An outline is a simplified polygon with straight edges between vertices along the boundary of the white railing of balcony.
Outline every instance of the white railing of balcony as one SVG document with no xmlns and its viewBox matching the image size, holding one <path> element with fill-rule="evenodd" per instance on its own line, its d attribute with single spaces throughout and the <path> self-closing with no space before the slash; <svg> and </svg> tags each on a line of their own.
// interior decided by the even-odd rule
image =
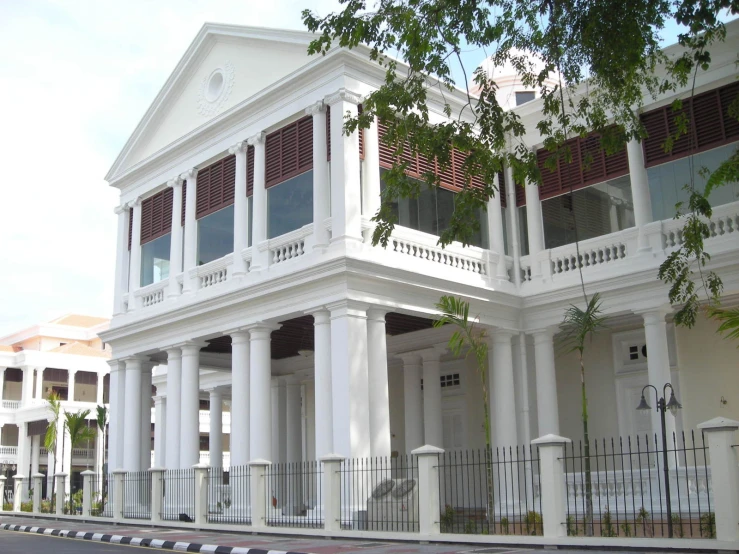
<svg viewBox="0 0 739 554">
<path fill-rule="evenodd" d="M 2 408 L 10 410 L 15 410 L 19 409 L 21 401 L 19 400 L 2 400 Z"/>
<path fill-rule="evenodd" d="M 164 302 L 167 296 L 168 285 L 169 283 L 168 279 L 164 279 L 160 281 L 139 289 L 134 292 L 134 299 L 135 297 L 137 307 L 149 307 Z"/>
<path fill-rule="evenodd" d="M 715 207 L 710 220 L 704 220 L 708 225 L 709 239 L 727 236 L 739 236 L 739 201 Z M 664 221 L 662 227 L 663 248 L 671 248 L 678 247 L 683 244 L 682 229 L 685 223 L 685 218 L 673 219 Z"/>
<path fill-rule="evenodd" d="M 18 451 L 18 447 L 16 446 L 0 446 L 0 456 L 17 456 Z"/>
<path fill-rule="evenodd" d="M 190 276 L 197 284 L 198 288 L 208 288 L 227 281 L 230 275 L 229 267 L 231 267 L 233 262 L 233 253 L 203 265 L 197 267 L 190 270 Z"/>
<path fill-rule="evenodd" d="M 388 243 L 387 250 L 411 258 L 422 260 L 467 272 L 484 276 L 488 274 L 485 250 L 471 246 L 463 247 L 458 244 L 451 244 L 442 249 L 438 244 L 438 237 L 425 233 L 402 227 L 395 227 Z"/>
<path fill-rule="evenodd" d="M 520 267 L 520 274 L 521 282 L 524 283 L 532 280 L 532 272 L 531 261 L 530 256 L 526 255 L 521 257 L 519 261 Z"/>
<path fill-rule="evenodd" d="M 578 265 L 584 269 L 609 264 L 625 259 L 631 252 L 630 245 L 634 244 L 639 231 L 635 227 L 618 232 L 582 241 L 578 244 L 571 244 L 549 250 L 548 254 L 551 271 L 553 276 L 578 270 Z"/>
<path fill-rule="evenodd" d="M 305 246 L 306 240 L 313 232 L 313 224 L 311 223 L 291 232 L 268 241 L 269 257 L 269 261 L 270 265 L 274 265 L 303 256 L 306 252 Z"/>
</svg>

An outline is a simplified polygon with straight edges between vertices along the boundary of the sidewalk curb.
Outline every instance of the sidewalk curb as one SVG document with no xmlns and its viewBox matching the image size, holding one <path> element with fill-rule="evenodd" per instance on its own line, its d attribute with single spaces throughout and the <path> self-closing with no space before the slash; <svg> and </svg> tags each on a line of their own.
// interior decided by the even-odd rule
<svg viewBox="0 0 739 554">
<path fill-rule="evenodd" d="M 86 540 L 106 543 L 137 546 L 163 550 L 170 550 L 182 552 L 190 552 L 208 554 L 309 554 L 292 551 L 268 550 L 257 548 L 235 547 L 219 545 L 206 545 L 194 543 L 170 541 L 148 538 L 141 538 L 126 536 L 79 531 L 63 530 L 32 526 L 5 524 L 0 524 L 0 530 L 14 531 L 82 540 Z"/>
</svg>

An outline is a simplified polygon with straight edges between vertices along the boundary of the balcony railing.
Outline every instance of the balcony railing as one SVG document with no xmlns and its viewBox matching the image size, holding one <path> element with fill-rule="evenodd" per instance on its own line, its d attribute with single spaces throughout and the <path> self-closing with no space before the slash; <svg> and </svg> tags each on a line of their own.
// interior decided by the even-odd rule
<svg viewBox="0 0 739 554">
<path fill-rule="evenodd" d="M 19 409 L 21 401 L 19 400 L 2 400 L 2 408 L 5 409 L 11 410 L 15 410 Z"/>
<path fill-rule="evenodd" d="M 273 239 L 268 242 L 269 254 L 269 264 L 274 265 L 303 256 L 306 252 L 305 248 L 306 240 L 313 232 L 313 224 L 308 224 L 294 231 Z"/>
<path fill-rule="evenodd" d="M 714 208 L 711 220 L 707 221 L 710 235 L 707 239 L 731 236 L 734 237 L 739 236 L 739 202 L 734 202 Z M 677 247 L 683 244 L 682 228 L 684 224 L 684 219 L 671 219 L 663 222 L 662 228 L 663 248 L 670 248 Z"/>
<path fill-rule="evenodd" d="M 133 294 L 136 301 L 137 307 L 149 307 L 164 302 L 166 298 L 169 283 L 168 278 L 139 289 Z"/>
<path fill-rule="evenodd" d="M 11 456 L 17 456 L 18 451 L 18 447 L 16 446 L 0 446 L 0 457 Z"/>
<path fill-rule="evenodd" d="M 212 287 L 221 283 L 225 282 L 229 279 L 230 275 L 229 267 L 233 265 L 233 253 L 195 268 L 190 271 L 190 277 L 196 281 L 197 287 L 202 289 Z"/>
</svg>

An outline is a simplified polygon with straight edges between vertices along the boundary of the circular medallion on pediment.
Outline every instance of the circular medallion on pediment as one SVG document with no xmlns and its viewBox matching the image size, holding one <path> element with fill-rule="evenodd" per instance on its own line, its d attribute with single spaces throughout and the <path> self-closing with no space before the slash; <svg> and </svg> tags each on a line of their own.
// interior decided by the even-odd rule
<svg viewBox="0 0 739 554">
<path fill-rule="evenodd" d="M 197 101 L 198 112 L 202 115 L 207 117 L 212 116 L 220 112 L 228 99 L 234 82 L 234 71 L 233 64 L 229 61 L 225 61 L 222 65 L 212 70 L 209 75 L 203 78 L 198 90 Z"/>
</svg>

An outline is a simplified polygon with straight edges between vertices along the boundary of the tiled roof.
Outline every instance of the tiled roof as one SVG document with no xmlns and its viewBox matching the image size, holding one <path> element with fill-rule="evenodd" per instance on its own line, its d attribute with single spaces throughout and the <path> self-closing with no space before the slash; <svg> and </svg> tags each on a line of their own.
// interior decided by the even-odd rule
<svg viewBox="0 0 739 554">
<path fill-rule="evenodd" d="M 112 357 L 109 351 L 93 348 L 85 345 L 79 342 L 72 342 L 50 350 L 50 352 L 68 354 L 87 356 L 107 358 Z"/>
<path fill-rule="evenodd" d="M 0 345 L 0 352 L 9 352 L 11 353 L 15 352 L 15 351 L 13 347 L 9 345 Z"/>
<path fill-rule="evenodd" d="M 77 327 L 88 328 L 96 326 L 111 321 L 107 318 L 90 316 L 75 314 L 67 314 L 48 323 Z"/>
</svg>

